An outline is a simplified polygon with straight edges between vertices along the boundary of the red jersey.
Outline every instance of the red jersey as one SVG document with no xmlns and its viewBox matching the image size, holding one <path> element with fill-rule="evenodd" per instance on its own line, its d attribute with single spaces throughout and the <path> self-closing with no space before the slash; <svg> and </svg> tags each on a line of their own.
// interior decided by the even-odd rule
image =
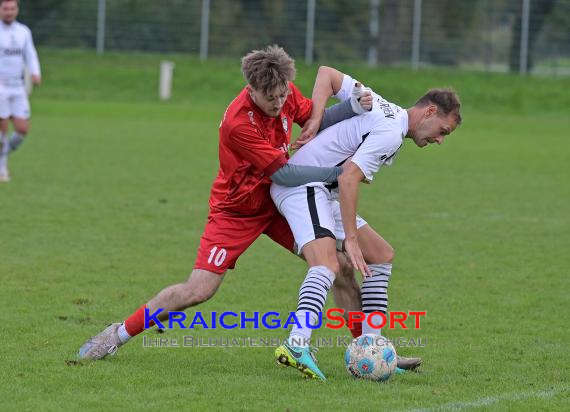
<svg viewBox="0 0 570 412">
<path fill-rule="evenodd" d="M 293 121 L 302 127 L 311 115 L 312 101 L 304 96 L 293 84 L 289 83 L 290 93 L 278 117 L 270 117 L 264 114 L 252 100 L 246 87 L 227 108 L 219 128 L 219 157 L 220 167 L 211 191 L 210 206 L 212 211 L 224 211 L 234 214 L 252 216 L 265 209 L 268 205 L 272 208 L 272 201 L 269 194 L 269 188 L 271 184 L 270 176 L 287 162 L 292 126 Z"/>
</svg>

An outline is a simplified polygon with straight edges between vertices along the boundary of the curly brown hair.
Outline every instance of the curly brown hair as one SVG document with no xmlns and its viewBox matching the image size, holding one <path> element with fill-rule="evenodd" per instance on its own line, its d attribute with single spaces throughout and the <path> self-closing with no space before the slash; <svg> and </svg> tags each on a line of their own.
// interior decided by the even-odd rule
<svg viewBox="0 0 570 412">
<path fill-rule="evenodd" d="M 287 87 L 289 81 L 294 80 L 296 73 L 294 60 L 280 47 L 276 45 L 272 45 L 262 50 L 253 50 L 241 59 L 241 67 L 243 75 L 245 79 L 251 87 L 262 92 L 266 95 L 277 87 Z"/>
</svg>

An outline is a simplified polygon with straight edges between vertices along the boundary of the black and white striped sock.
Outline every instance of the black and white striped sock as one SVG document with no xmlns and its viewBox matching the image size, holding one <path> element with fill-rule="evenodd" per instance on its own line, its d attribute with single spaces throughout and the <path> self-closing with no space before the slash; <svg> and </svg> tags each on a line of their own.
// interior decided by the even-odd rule
<svg viewBox="0 0 570 412">
<path fill-rule="evenodd" d="M 289 340 L 291 345 L 296 346 L 306 346 L 311 336 L 312 330 L 306 326 L 307 315 L 312 326 L 318 324 L 318 318 L 323 310 L 326 301 L 327 295 L 334 281 L 335 277 L 334 273 L 324 266 L 314 266 L 309 268 L 307 275 L 299 290 L 299 299 L 296 314 L 298 320 L 302 327 L 294 325 L 291 331 Z"/>
<path fill-rule="evenodd" d="M 364 278 L 361 291 L 362 309 L 367 317 L 373 312 L 381 312 L 387 315 L 388 299 L 388 285 L 391 274 L 392 266 L 391 262 L 384 264 L 372 264 L 368 266 L 372 273 L 372 276 Z M 381 330 L 372 328 L 365 320 L 362 326 L 362 333 L 365 334 L 381 335 Z M 371 318 L 371 323 L 377 326 L 382 323 L 382 318 L 377 315 Z"/>
</svg>

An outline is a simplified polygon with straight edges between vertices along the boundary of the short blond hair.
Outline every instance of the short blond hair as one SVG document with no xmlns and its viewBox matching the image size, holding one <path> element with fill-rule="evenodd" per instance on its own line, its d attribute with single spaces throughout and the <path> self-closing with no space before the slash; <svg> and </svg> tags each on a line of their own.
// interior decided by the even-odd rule
<svg viewBox="0 0 570 412">
<path fill-rule="evenodd" d="M 253 50 L 241 59 L 241 67 L 243 75 L 248 84 L 256 90 L 263 92 L 266 95 L 277 87 L 287 87 L 289 81 L 293 81 L 296 74 L 295 64 L 294 60 L 287 54 L 283 48 L 276 45 L 272 45 L 262 50 Z"/>
</svg>

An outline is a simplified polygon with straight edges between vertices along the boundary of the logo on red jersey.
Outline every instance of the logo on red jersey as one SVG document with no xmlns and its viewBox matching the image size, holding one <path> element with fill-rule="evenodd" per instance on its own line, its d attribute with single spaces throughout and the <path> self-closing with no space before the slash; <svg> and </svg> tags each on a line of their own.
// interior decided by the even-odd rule
<svg viewBox="0 0 570 412">
<path fill-rule="evenodd" d="M 252 125 L 255 125 L 256 124 L 254 119 L 254 115 L 253 111 L 249 111 L 248 113 L 249 119 Z"/>
<path fill-rule="evenodd" d="M 286 134 L 287 132 L 288 134 L 288 124 L 287 117 L 285 116 L 283 116 L 282 119 L 283 128 Z"/>
</svg>

